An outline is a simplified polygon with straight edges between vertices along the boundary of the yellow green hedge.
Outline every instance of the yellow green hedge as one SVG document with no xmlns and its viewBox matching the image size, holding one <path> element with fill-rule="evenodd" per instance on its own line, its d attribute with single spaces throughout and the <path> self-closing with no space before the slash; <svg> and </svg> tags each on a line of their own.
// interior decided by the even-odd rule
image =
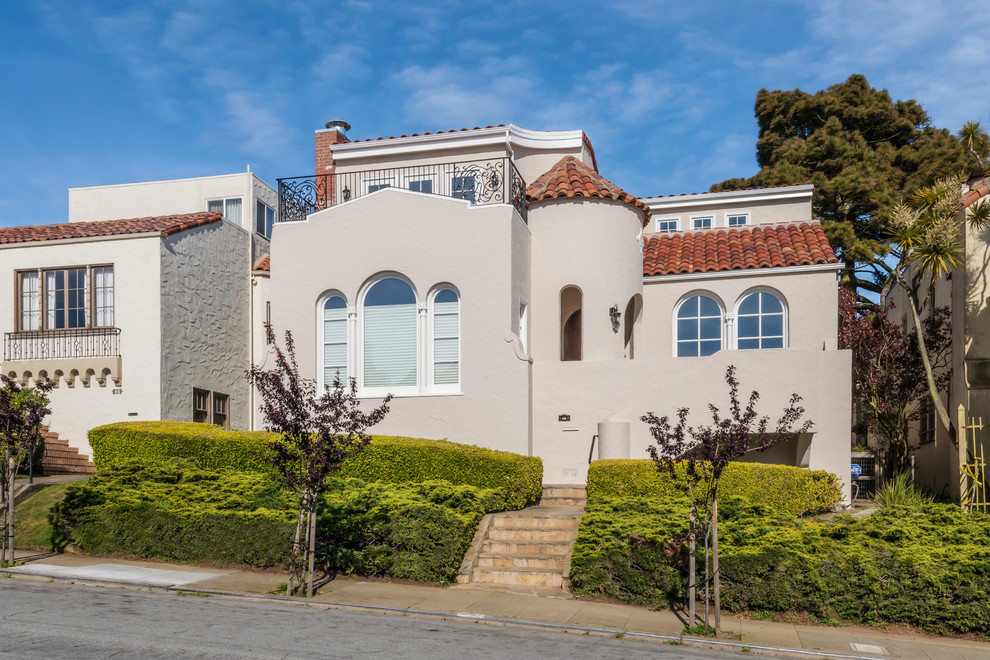
<svg viewBox="0 0 990 660">
<path fill-rule="evenodd" d="M 788 466 L 741 462 L 728 465 L 722 475 L 719 497 L 740 496 L 754 503 L 767 505 L 776 511 L 797 515 L 829 510 L 842 500 L 837 478 L 829 472 Z M 651 460 L 616 459 L 594 461 L 589 468 L 588 481 L 588 498 L 627 497 L 668 497 L 681 493 L 670 475 L 660 474 Z M 678 479 L 683 479 L 684 465 L 677 465 Z"/>
<path fill-rule="evenodd" d="M 498 489 L 505 494 L 509 509 L 522 508 L 536 502 L 541 491 L 542 463 L 539 458 L 439 440 L 383 436 L 374 436 L 366 450 L 346 460 L 340 475 L 370 481 L 398 483 L 417 482 L 439 479 L 453 483 Z M 186 422 L 121 422 L 91 429 L 89 436 L 95 465 L 100 469 L 137 459 L 165 462 L 178 458 L 187 458 L 203 469 L 268 472 L 265 443 L 276 436 L 269 432 L 225 431 L 216 426 Z"/>
</svg>

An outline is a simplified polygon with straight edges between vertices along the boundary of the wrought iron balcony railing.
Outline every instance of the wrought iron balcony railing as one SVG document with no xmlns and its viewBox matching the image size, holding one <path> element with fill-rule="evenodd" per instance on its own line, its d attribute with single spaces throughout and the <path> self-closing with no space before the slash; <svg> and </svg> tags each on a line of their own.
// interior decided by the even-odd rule
<svg viewBox="0 0 990 660">
<path fill-rule="evenodd" d="M 98 357 L 120 357 L 120 328 L 82 328 L 63 330 L 13 332 L 4 333 L 4 361 L 29 360 L 72 359 Z"/>
<path fill-rule="evenodd" d="M 482 160 L 391 168 L 278 179 L 279 199 L 278 222 L 302 221 L 308 215 L 327 208 L 388 187 L 399 187 L 419 192 L 467 200 L 474 204 L 512 204 L 522 218 L 526 220 L 525 183 L 512 161 L 507 157 Z"/>
</svg>

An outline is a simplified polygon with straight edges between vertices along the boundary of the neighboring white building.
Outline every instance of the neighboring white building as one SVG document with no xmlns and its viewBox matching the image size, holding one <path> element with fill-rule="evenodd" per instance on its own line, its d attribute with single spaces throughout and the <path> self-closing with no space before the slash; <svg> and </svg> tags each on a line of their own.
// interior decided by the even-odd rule
<svg viewBox="0 0 990 660">
<path fill-rule="evenodd" d="M 250 427 L 251 393 L 243 374 L 251 358 L 250 233 L 222 220 L 220 213 L 201 213 L 28 227 L 0 228 L 0 262 L 9 285 L 0 288 L 0 317 L 4 326 L 2 373 L 23 382 L 45 377 L 53 379 L 51 428 L 85 454 L 91 454 L 86 433 L 96 425 L 129 420 L 207 421 L 241 429 Z"/>
</svg>

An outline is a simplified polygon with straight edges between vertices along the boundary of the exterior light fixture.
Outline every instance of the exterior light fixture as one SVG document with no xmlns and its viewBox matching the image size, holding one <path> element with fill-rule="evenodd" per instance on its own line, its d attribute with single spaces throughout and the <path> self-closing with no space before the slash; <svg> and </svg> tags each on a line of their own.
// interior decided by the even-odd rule
<svg viewBox="0 0 990 660">
<path fill-rule="evenodd" d="M 348 201 L 350 198 L 351 190 L 350 192 L 349 188 L 345 187 L 342 191 L 342 194 L 344 201 Z"/>
<path fill-rule="evenodd" d="M 609 309 L 609 313 L 611 321 L 612 327 L 614 333 L 618 333 L 620 325 L 620 319 L 621 315 L 617 303 Z"/>
</svg>

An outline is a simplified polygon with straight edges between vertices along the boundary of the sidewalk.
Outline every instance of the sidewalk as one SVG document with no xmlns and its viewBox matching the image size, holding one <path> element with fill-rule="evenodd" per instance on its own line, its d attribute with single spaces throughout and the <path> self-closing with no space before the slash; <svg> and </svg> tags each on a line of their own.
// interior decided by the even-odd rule
<svg viewBox="0 0 990 660">
<path fill-rule="evenodd" d="M 311 603 L 388 610 L 399 613 L 447 616 L 503 623 L 634 636 L 645 635 L 661 642 L 679 639 L 683 624 L 673 613 L 579 598 L 559 590 L 543 589 L 538 593 L 505 592 L 465 585 L 447 587 L 405 584 L 340 577 L 321 588 Z M 893 658 L 935 660 L 990 660 L 990 643 L 877 630 L 858 626 L 828 627 L 748 620 L 725 615 L 722 620 L 724 634 L 715 642 L 730 644 L 720 650 L 799 658 Z M 21 579 L 55 579 L 104 584 L 243 597 L 287 599 L 271 595 L 285 579 L 284 574 L 246 570 L 210 569 L 157 562 L 128 561 L 75 554 L 54 555 L 25 552 L 17 554 L 24 566 L 0 570 Z M 685 643 L 694 646 L 712 645 L 712 640 L 685 638 Z"/>
</svg>

